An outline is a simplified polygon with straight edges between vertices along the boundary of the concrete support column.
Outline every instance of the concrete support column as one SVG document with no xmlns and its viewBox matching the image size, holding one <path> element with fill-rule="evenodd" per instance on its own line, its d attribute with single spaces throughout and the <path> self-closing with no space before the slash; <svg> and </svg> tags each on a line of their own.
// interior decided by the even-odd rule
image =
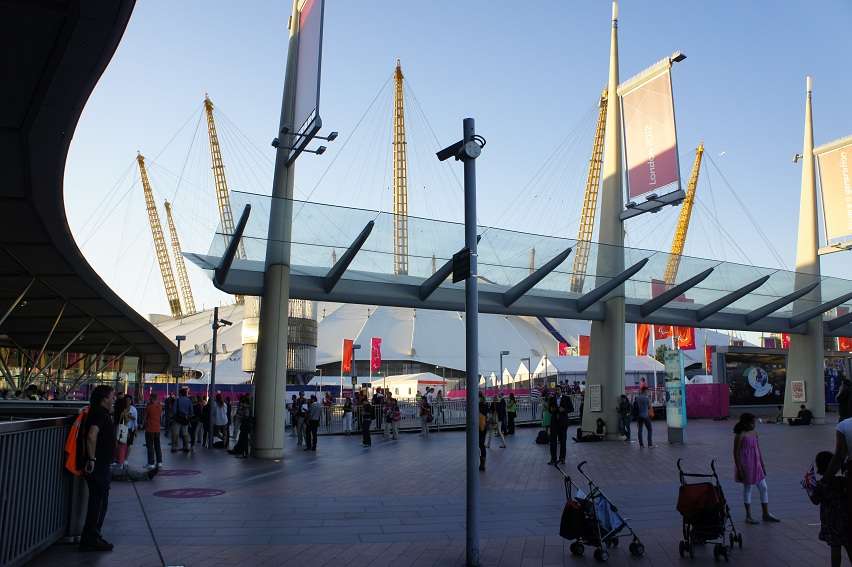
<svg viewBox="0 0 852 567">
<path fill-rule="evenodd" d="M 290 244 L 292 232 L 292 202 L 294 182 L 294 165 L 288 165 L 289 147 L 293 145 L 293 120 L 296 84 L 296 73 L 298 10 L 298 0 L 294 0 L 290 19 L 289 40 L 284 90 L 278 136 L 279 142 L 276 155 L 265 264 L 264 285 L 260 313 L 255 381 L 255 456 L 264 459 L 281 459 L 283 454 L 287 368 L 289 283 L 290 267 Z"/>
<path fill-rule="evenodd" d="M 614 0 L 612 17 L 608 96 L 602 170 L 603 178 L 600 196 L 600 226 L 598 239 L 599 245 L 596 273 L 598 285 L 624 269 L 624 239 L 623 224 L 619 216 L 623 209 L 622 152 L 621 116 L 617 90 L 619 82 L 617 29 L 618 5 Z M 618 397 L 622 393 L 625 367 L 625 314 L 624 289 L 622 285 L 609 295 L 605 302 L 605 320 L 593 321 L 591 327 L 589 364 L 587 374 L 587 385 L 582 426 L 584 430 L 594 430 L 597 418 L 602 418 L 606 423 L 610 438 L 617 439 L 617 409 Z M 590 386 L 601 385 L 601 412 L 591 412 Z"/>
<path fill-rule="evenodd" d="M 795 288 L 801 288 L 820 276 L 820 270 L 816 183 L 815 176 L 815 161 L 813 151 L 812 78 L 806 77 L 806 98 L 800 205 L 797 247 Z M 825 421 L 824 364 L 824 343 L 822 317 L 818 316 L 808 322 L 806 334 L 791 334 L 787 363 L 785 398 L 783 414 L 785 418 L 795 417 L 802 402 L 793 402 L 791 387 L 792 381 L 805 380 L 806 404 L 818 424 Z M 794 312 L 812 307 L 821 302 L 820 286 L 794 304 Z"/>
</svg>

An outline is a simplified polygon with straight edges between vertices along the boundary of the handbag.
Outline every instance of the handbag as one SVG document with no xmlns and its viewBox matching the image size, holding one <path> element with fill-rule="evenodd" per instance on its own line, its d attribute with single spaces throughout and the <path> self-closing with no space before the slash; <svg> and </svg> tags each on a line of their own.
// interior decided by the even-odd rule
<svg viewBox="0 0 852 567">
<path fill-rule="evenodd" d="M 127 425 L 121 422 L 118 427 L 118 432 L 117 437 L 118 443 L 126 444 L 128 440 L 129 433 L 129 429 Z"/>
</svg>

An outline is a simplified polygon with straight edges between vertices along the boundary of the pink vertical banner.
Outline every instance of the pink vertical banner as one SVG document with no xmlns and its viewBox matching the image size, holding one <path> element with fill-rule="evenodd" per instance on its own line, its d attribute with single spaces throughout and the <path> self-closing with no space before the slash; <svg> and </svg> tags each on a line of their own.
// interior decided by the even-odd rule
<svg viewBox="0 0 852 567">
<path fill-rule="evenodd" d="M 371 367 L 372 372 L 377 372 L 380 370 L 382 361 L 381 356 L 381 344 L 382 340 L 378 337 L 373 337 L 371 340 L 371 357 L 370 361 Z"/>
</svg>

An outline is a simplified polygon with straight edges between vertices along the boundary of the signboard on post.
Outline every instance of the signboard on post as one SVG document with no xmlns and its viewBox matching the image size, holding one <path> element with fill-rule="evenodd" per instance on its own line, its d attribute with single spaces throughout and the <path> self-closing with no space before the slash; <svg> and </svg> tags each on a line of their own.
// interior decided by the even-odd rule
<svg viewBox="0 0 852 567">
<path fill-rule="evenodd" d="M 589 397 L 589 410 L 593 412 L 602 412 L 602 384 L 590 384 L 585 388 Z"/>
<path fill-rule="evenodd" d="M 622 108 L 625 153 L 627 165 L 628 200 L 653 192 L 659 195 L 680 189 L 679 164 L 671 76 L 671 60 L 667 58 L 640 75 L 623 83 L 618 89 Z"/>
<path fill-rule="evenodd" d="M 292 163 L 320 130 L 322 123 L 319 112 L 323 26 L 325 0 L 294 0 L 300 3 L 297 21 L 290 24 L 298 26 L 296 32 L 297 55 L 296 59 L 294 112 L 293 117 L 294 137 L 287 164 Z"/>
<path fill-rule="evenodd" d="M 683 355 L 679 350 L 664 351 L 666 402 L 666 415 L 668 430 L 669 443 L 685 443 L 686 438 L 685 433 L 687 423 Z"/>
<path fill-rule="evenodd" d="M 829 245 L 847 244 L 852 242 L 852 136 L 820 147 L 814 150 L 819 168 L 819 178 L 823 209 L 826 240 Z"/>
<path fill-rule="evenodd" d="M 791 380 L 791 397 L 793 402 L 800 403 L 804 403 L 807 401 L 806 398 L 805 380 Z"/>
</svg>

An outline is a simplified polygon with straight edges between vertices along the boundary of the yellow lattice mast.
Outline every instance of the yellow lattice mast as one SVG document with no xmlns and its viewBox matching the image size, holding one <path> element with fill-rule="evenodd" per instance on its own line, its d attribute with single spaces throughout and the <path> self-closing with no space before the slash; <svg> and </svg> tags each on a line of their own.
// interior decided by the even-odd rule
<svg viewBox="0 0 852 567">
<path fill-rule="evenodd" d="M 671 253 L 667 265 L 664 278 L 666 284 L 671 285 L 675 283 L 680 261 L 684 248 L 693 207 L 704 149 L 703 142 L 697 147 L 693 165 L 687 187 L 685 198 L 682 204 L 678 222 L 672 244 Z"/>
<path fill-rule="evenodd" d="M 228 186 L 219 143 L 213 112 L 214 106 L 209 97 L 205 94 L 204 105 L 207 121 L 208 134 L 211 157 L 212 169 L 214 178 L 217 202 L 220 220 L 226 244 L 229 240 L 229 235 L 233 234 L 235 227 L 230 201 Z M 237 254 L 237 258 L 245 258 L 244 248 L 241 241 Z"/>
<path fill-rule="evenodd" d="M 234 232 L 235 226 L 230 201 L 228 186 L 219 143 L 213 112 L 214 106 L 209 97 L 205 93 L 204 105 L 207 121 L 208 135 L 211 157 L 211 161 L 220 220 L 226 247 L 230 237 Z M 236 258 L 246 258 L 243 242 L 239 242 Z M 235 296 L 237 303 L 243 303 L 243 296 Z"/>
<path fill-rule="evenodd" d="M 607 109 L 607 90 L 604 88 L 599 101 L 599 111 L 593 145 L 584 193 L 584 199 L 577 239 L 577 244 L 574 254 L 574 261 L 571 280 L 571 292 L 582 293 L 584 285 L 591 243 L 593 235 L 603 156 L 603 146 Z"/>
<path fill-rule="evenodd" d="M 408 274 L 408 218 L 407 165 L 406 137 L 405 132 L 403 75 L 400 62 L 398 59 L 395 71 L 395 88 L 393 132 L 393 199 L 394 251 L 394 274 L 403 275 Z"/>
<path fill-rule="evenodd" d="M 137 160 L 151 229 L 157 258 L 172 316 L 178 318 L 182 316 L 182 312 L 171 264 L 165 242 L 159 217 L 153 197 L 152 191 L 145 165 L 145 160 L 143 154 L 137 153 Z"/>
<path fill-rule="evenodd" d="M 167 219 L 174 258 L 180 284 L 184 310 L 186 315 L 190 315 L 196 313 L 194 300 L 178 236 L 173 217 L 170 203 L 166 200 L 164 203 Z"/>
</svg>

